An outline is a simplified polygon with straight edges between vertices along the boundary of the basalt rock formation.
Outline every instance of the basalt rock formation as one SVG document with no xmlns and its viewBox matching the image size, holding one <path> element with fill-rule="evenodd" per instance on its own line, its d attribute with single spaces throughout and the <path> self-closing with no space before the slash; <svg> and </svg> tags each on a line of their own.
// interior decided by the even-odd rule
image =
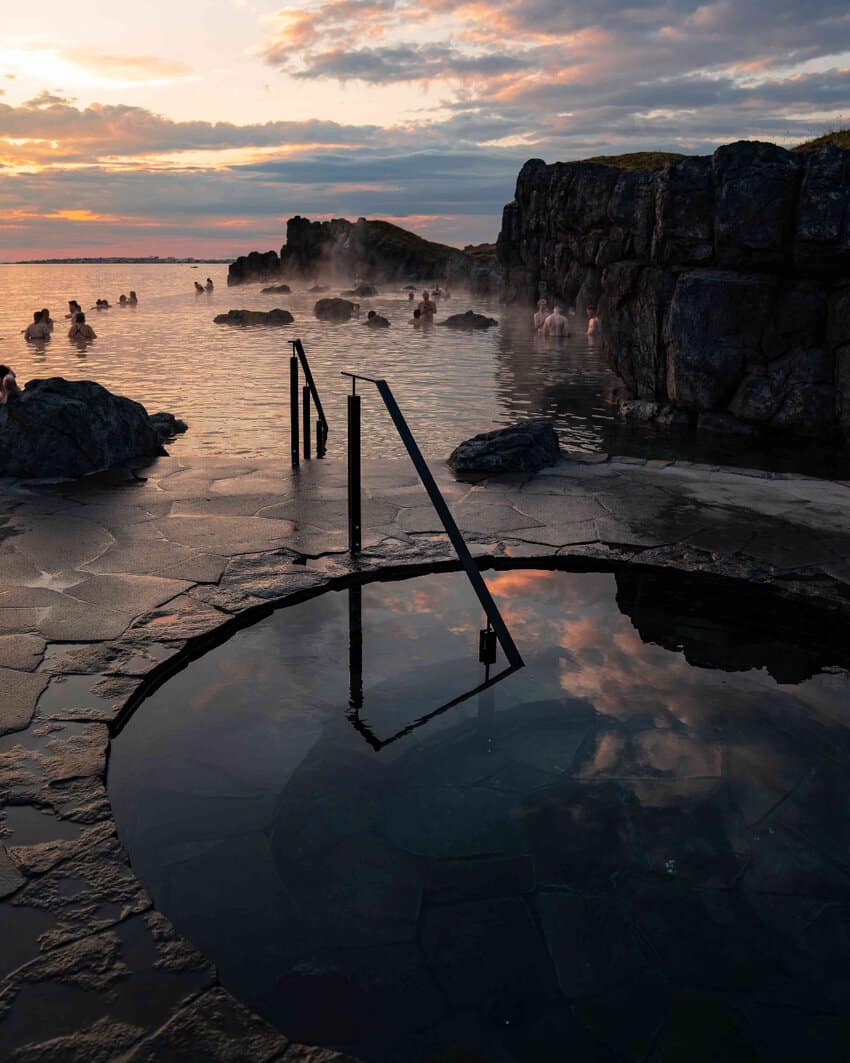
<svg viewBox="0 0 850 1063">
<path fill-rule="evenodd" d="M 544 467 L 557 464 L 560 457 L 560 449 L 558 437 L 551 421 L 543 419 L 525 421 L 506 428 L 480 434 L 460 444 L 448 458 L 448 464 L 455 473 L 534 473 Z"/>
<path fill-rule="evenodd" d="M 709 157 L 646 157 L 547 165 L 539 159 L 526 163 L 518 177 L 515 200 L 505 208 L 498 249 L 505 276 L 505 299 L 531 302 L 541 294 L 582 310 L 596 304 L 601 322 L 601 344 L 630 397 L 685 411 L 708 427 L 751 425 L 809 437 L 850 436 L 850 152 L 832 145 L 802 155 L 762 142 L 740 142 L 722 147 Z"/>
<path fill-rule="evenodd" d="M 281 275 L 281 264 L 277 251 L 271 250 L 266 252 L 260 252 L 254 251 L 245 256 L 241 256 L 229 265 L 227 282 L 229 286 L 251 283 L 273 281 Z"/>
<path fill-rule="evenodd" d="M 476 286 L 483 291 L 491 287 L 493 271 L 502 276 L 492 245 L 462 250 L 424 239 L 409 231 L 385 221 L 360 218 L 355 223 L 342 218 L 319 222 L 296 216 L 287 221 L 286 242 L 279 252 L 253 253 L 236 259 L 229 267 L 228 285 L 283 279 L 307 282 L 320 278 L 347 283 L 356 278 L 369 285 L 402 281 L 440 281 L 450 284 L 467 283 L 477 276 Z"/>
<path fill-rule="evenodd" d="M 186 430 L 186 425 L 169 414 L 159 413 L 150 418 L 142 404 L 115 394 L 93 381 L 70 381 L 57 377 L 28 382 L 21 395 L 0 406 L 0 476 L 76 478 L 163 452 L 161 444 L 178 432 Z"/>
<path fill-rule="evenodd" d="M 276 308 L 269 311 L 260 311 L 241 309 L 232 309 L 225 313 L 217 315 L 213 318 L 215 324 L 224 324 L 240 326 L 283 326 L 293 323 L 294 319 L 292 314 L 287 310 Z"/>
</svg>

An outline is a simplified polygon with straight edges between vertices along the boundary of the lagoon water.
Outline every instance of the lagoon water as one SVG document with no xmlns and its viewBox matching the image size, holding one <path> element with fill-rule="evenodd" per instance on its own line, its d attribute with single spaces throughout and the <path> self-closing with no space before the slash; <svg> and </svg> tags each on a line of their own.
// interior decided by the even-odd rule
<svg viewBox="0 0 850 1063">
<path fill-rule="evenodd" d="M 377 299 L 361 300 L 363 319 L 344 324 L 322 323 L 312 315 L 317 295 L 294 283 L 292 295 L 263 295 L 259 284 L 227 289 L 227 265 L 55 265 L 0 265 L 0 360 L 12 365 L 20 381 L 56 375 L 93 380 L 143 403 L 150 412 L 166 409 L 187 420 L 191 430 L 172 447 L 175 454 L 220 453 L 287 457 L 289 422 L 288 371 L 289 340 L 302 338 L 330 421 L 329 454 L 342 453 L 345 437 L 345 369 L 387 379 L 425 454 L 432 459 L 444 458 L 463 438 L 533 416 L 553 419 L 564 447 L 572 450 L 694 460 L 835 476 L 850 476 L 850 457 L 831 450 L 773 442 L 766 448 L 733 439 L 624 424 L 617 416 L 613 393 L 618 383 L 597 346 L 581 332 L 566 341 L 544 341 L 532 335 L 529 313 L 457 291 L 441 306 L 436 320 L 471 308 L 497 318 L 500 324 L 485 333 L 460 333 L 438 327 L 423 331 L 410 326 L 411 308 L 401 285 L 383 286 Z M 370 457 L 400 456 L 400 443 L 376 395 L 367 391 L 364 401 L 364 451 Z M 296 322 L 285 328 L 237 328 L 214 325 L 213 317 L 232 308 L 268 309 L 290 309 Z M 99 338 L 81 349 L 68 341 L 64 315 L 71 297 L 81 302 Z M 47 306 L 58 324 L 51 342 L 38 346 L 25 343 L 22 333 L 34 310 Z M 139 295 L 138 307 L 89 310 L 100 297 L 117 304 L 118 296 L 134 288 Z M 374 331 L 361 324 L 371 308 L 391 319 L 391 329 Z M 214 279 L 214 293 L 195 295 L 194 280 Z"/>
<path fill-rule="evenodd" d="M 331 424 L 330 451 L 343 447 L 347 385 L 339 371 L 350 370 L 388 379 L 425 453 L 444 457 L 464 437 L 530 416 L 553 416 L 566 445 L 584 450 L 605 449 L 607 438 L 618 426 L 608 398 L 615 379 L 585 336 L 559 347 L 535 346 L 525 313 L 503 319 L 502 307 L 457 293 L 443 305 L 437 319 L 472 308 L 500 319 L 500 326 L 484 334 L 454 333 L 448 329 L 414 330 L 408 323 L 413 313 L 401 285 L 381 288 L 381 297 L 362 301 L 363 319 L 345 324 L 320 323 L 312 314 L 317 295 L 295 284 L 291 295 L 262 295 L 260 285 L 226 288 L 227 265 L 202 265 L 194 269 L 189 265 L 25 265 L 0 267 L 0 358 L 15 368 L 20 381 L 53 375 L 93 379 L 144 404 L 151 412 L 166 408 L 187 420 L 191 431 L 175 445 L 174 453 L 233 453 L 287 457 L 289 412 L 288 381 L 289 339 L 302 338 Z M 367 453 L 376 456 L 399 455 L 399 443 L 377 397 L 366 396 L 364 438 Z M 237 328 L 215 325 L 212 317 L 231 308 L 268 309 L 289 308 L 296 322 L 286 328 Z M 67 340 L 64 316 L 69 298 L 78 298 L 99 337 L 82 351 Z M 25 342 L 21 334 L 35 309 L 47 306 L 57 324 L 52 340 L 40 349 Z M 99 297 L 114 303 L 132 288 L 139 293 L 138 307 L 88 310 Z M 372 307 L 392 321 L 390 330 L 371 330 L 361 324 Z M 211 276 L 216 288 L 211 295 L 194 295 L 193 282 Z"/>
</svg>

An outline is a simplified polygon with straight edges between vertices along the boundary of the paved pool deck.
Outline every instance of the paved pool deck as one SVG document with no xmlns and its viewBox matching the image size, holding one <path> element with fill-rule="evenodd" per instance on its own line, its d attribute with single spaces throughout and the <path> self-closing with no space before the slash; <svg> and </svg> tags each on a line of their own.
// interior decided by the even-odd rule
<svg viewBox="0 0 850 1063">
<path fill-rule="evenodd" d="M 364 550 L 355 562 L 347 555 L 345 462 L 330 458 L 305 464 L 295 473 L 273 461 L 244 458 L 181 459 L 179 442 L 172 457 L 159 459 L 136 478 L 112 474 L 73 484 L 0 483 L 0 1057 L 27 1060 L 175 1059 L 312 1061 L 343 1059 L 337 1053 L 295 1044 L 239 1004 L 218 984 L 215 970 L 155 909 L 120 845 L 105 786 L 109 747 L 116 725 L 170 669 L 274 605 L 365 574 L 443 564 L 454 557 L 415 472 L 407 461 L 364 466 Z M 534 476 L 457 483 L 443 464 L 432 468 L 480 563 L 638 564 L 709 573 L 765 585 L 784 597 L 823 607 L 839 622 L 850 620 L 850 483 L 710 466 L 603 457 L 567 460 Z"/>
</svg>

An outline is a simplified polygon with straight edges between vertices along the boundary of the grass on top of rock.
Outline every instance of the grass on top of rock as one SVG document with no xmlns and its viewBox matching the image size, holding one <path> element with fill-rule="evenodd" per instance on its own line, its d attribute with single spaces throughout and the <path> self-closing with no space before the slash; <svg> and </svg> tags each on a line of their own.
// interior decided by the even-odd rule
<svg viewBox="0 0 850 1063">
<path fill-rule="evenodd" d="M 843 127 L 829 131 L 817 137 L 804 142 L 790 149 L 798 153 L 809 153 L 831 145 L 850 151 L 850 126 Z"/>
<path fill-rule="evenodd" d="M 685 154 L 655 151 L 653 152 L 637 152 L 618 155 L 592 157 L 581 161 L 604 165 L 631 172 L 640 171 L 652 171 L 662 169 L 687 157 Z"/>
</svg>

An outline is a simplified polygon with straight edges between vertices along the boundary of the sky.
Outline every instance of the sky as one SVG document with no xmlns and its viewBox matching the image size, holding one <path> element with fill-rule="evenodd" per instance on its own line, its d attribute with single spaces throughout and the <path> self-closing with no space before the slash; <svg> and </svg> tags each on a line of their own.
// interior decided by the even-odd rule
<svg viewBox="0 0 850 1063">
<path fill-rule="evenodd" d="M 846 123 L 850 108 L 850 7 L 845 0 L 594 0 L 311 0 L 295 8 L 261 0 L 110 0 L 35 0 L 5 5 L 0 43 L 0 260 L 47 257 L 151 254 L 224 257 L 281 246 L 287 217 L 385 217 L 430 238 L 460 246 L 495 239 L 520 166 L 528 158 L 562 161 L 643 149 L 704 154 L 733 139 L 762 139 L 790 145 Z"/>
</svg>

